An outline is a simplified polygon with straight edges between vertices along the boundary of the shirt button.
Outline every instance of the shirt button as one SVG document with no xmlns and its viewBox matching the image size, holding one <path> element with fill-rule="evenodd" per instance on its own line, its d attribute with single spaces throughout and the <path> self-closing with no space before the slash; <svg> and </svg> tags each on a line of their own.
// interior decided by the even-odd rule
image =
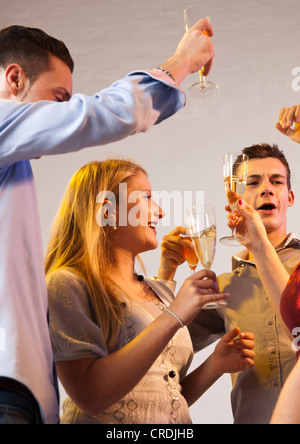
<svg viewBox="0 0 300 444">
<path fill-rule="evenodd" d="M 278 387 L 279 385 L 280 384 L 276 381 L 273 381 L 272 384 L 274 387 Z"/>
<path fill-rule="evenodd" d="M 273 324 L 273 321 L 269 321 L 268 324 L 270 326 L 274 325 Z"/>
</svg>

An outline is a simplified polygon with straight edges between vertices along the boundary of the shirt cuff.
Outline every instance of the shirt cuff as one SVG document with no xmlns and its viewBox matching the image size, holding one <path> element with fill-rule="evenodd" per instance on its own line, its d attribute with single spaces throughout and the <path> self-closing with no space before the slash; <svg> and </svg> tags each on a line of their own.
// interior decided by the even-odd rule
<svg viewBox="0 0 300 444">
<path fill-rule="evenodd" d="M 170 76 L 164 72 L 156 69 L 152 69 L 154 70 L 145 70 L 145 72 L 149 73 L 151 76 L 156 78 L 164 82 L 164 83 L 168 83 L 178 89 L 186 95 L 184 91 L 178 86 L 174 80 L 172 80 Z"/>
<path fill-rule="evenodd" d="M 153 78 L 158 80 L 165 84 L 166 84 L 170 85 L 183 93 L 185 97 L 185 102 L 184 107 L 186 104 L 186 93 L 177 85 L 175 81 L 173 81 L 169 75 L 162 71 L 161 71 L 155 69 L 151 70 L 138 70 L 130 73 L 129 75 L 140 73 L 144 73 L 149 75 Z"/>
</svg>

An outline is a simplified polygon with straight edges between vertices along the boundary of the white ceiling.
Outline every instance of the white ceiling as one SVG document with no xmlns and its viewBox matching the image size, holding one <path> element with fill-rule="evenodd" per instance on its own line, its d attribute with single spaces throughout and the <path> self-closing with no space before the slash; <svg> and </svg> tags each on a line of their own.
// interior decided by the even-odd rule
<svg viewBox="0 0 300 444">
<path fill-rule="evenodd" d="M 226 217 L 223 210 L 225 201 L 222 185 L 222 157 L 225 152 L 238 150 L 251 144 L 263 142 L 278 143 L 285 151 L 292 167 L 294 192 L 300 194 L 299 147 L 273 129 L 281 107 L 300 103 L 299 93 L 292 90 L 292 69 L 300 65 L 299 49 L 300 33 L 300 0 L 206 0 L 215 33 L 214 40 L 216 56 L 210 78 L 220 85 L 219 97 L 203 102 L 188 99 L 185 109 L 147 134 L 139 135 L 103 148 L 95 148 L 78 153 L 41 159 L 33 162 L 38 191 L 44 245 L 46 246 L 51 222 L 70 177 L 83 163 L 112 154 L 122 154 L 136 159 L 148 169 L 154 190 L 203 190 L 207 200 L 215 204 L 217 209 L 219 235 L 227 234 Z M 183 11 L 193 0 L 172 0 L 1 0 L 0 28 L 15 24 L 38 27 L 64 41 L 75 59 L 74 92 L 93 94 L 134 69 L 152 68 L 165 61 L 175 49 L 184 32 Z M 227 382 L 210 391 L 208 397 L 201 400 L 192 410 L 194 422 L 231 422 Z M 234 250 L 219 246 L 214 268 L 218 274 L 230 270 L 230 257 Z M 300 207 L 296 198 L 296 204 L 289 217 L 289 231 L 299 231 Z M 151 252 L 144 257 L 150 276 L 158 268 L 159 252 Z M 179 273 L 179 283 L 189 274 L 185 265 Z M 195 75 L 190 77 L 182 84 L 185 89 L 195 79 Z M 160 237 L 170 229 L 165 228 L 160 232 Z"/>
</svg>

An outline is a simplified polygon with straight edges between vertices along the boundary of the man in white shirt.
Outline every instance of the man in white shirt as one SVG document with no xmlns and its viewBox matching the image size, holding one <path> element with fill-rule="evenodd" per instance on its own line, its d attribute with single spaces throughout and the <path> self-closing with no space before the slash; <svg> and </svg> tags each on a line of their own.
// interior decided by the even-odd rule
<svg viewBox="0 0 300 444">
<path fill-rule="evenodd" d="M 213 44 L 209 38 L 213 33 L 211 25 L 203 18 L 183 37 L 174 55 L 166 62 L 153 71 L 134 72 L 110 87 L 90 97 L 78 94 L 72 97 L 72 81 L 73 61 L 65 45 L 37 29 L 14 26 L 0 31 L 0 241 L 1 256 L 0 267 L 0 329 L 1 335 L 0 364 L 0 423 L 58 423 L 58 407 L 57 386 L 47 320 L 48 307 L 43 264 L 43 254 L 36 194 L 32 172 L 29 161 L 40 156 L 65 153 L 116 141 L 138 132 L 143 132 L 172 115 L 185 105 L 185 96 L 178 86 L 187 75 L 205 66 L 205 74 L 209 74 L 214 56 Z"/>
</svg>

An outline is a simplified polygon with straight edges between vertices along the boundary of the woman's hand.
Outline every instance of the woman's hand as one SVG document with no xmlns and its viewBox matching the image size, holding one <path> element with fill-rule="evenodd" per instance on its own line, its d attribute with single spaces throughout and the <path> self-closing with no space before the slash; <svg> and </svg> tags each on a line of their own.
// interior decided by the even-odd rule
<svg viewBox="0 0 300 444">
<path fill-rule="evenodd" d="M 255 355 L 254 349 L 255 345 L 253 334 L 248 332 L 240 333 L 240 328 L 237 327 L 223 336 L 216 348 L 214 353 L 215 367 L 217 372 L 221 374 L 228 373 L 234 373 L 250 369 L 255 365 L 254 359 Z"/>
<path fill-rule="evenodd" d="M 181 236 L 182 235 L 186 235 L 186 228 L 182 227 L 177 227 L 164 237 L 161 246 L 161 261 L 158 273 L 158 279 L 173 280 L 176 271 L 178 266 L 185 262 L 184 248 L 187 248 L 193 251 L 195 250 L 191 241 Z"/>
<path fill-rule="evenodd" d="M 170 306 L 170 310 L 174 312 L 182 321 L 186 325 L 190 324 L 201 310 L 207 303 L 215 302 L 224 303 L 224 299 L 228 299 L 229 295 L 227 294 L 219 294 L 219 288 L 216 281 L 216 276 L 214 272 L 206 270 L 199 271 L 192 276 L 186 279 L 175 299 Z"/>
<path fill-rule="evenodd" d="M 246 241 L 241 242 L 250 252 L 260 247 L 264 243 L 269 243 L 266 230 L 262 220 L 258 212 L 245 202 L 240 200 L 237 205 L 237 209 L 236 213 L 233 213 L 230 206 L 226 206 L 226 211 L 229 211 L 228 218 L 229 220 L 228 225 L 232 230 L 235 226 L 237 234 L 243 237 Z"/>
</svg>

